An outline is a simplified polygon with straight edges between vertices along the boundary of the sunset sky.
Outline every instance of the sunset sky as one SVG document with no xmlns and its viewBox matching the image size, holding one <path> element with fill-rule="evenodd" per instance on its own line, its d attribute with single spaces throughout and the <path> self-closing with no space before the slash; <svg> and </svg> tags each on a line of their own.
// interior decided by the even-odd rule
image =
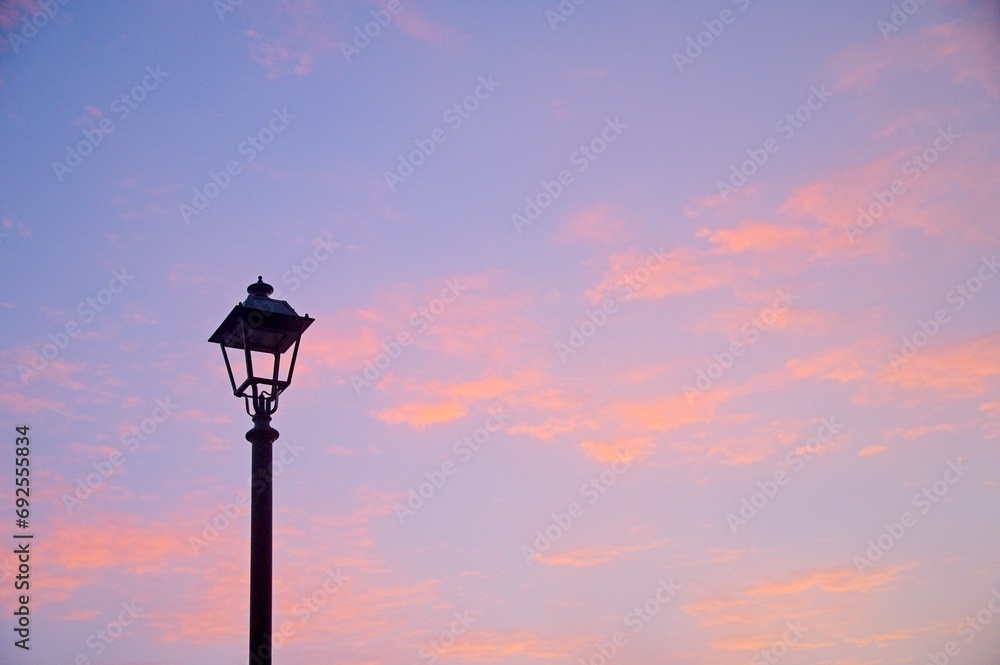
<svg viewBox="0 0 1000 665">
<path fill-rule="evenodd" d="M 206 341 L 259 275 L 312 324 L 302 339 L 294 380 L 275 415 L 274 663 L 305 665 L 762 665 L 996 665 L 1000 642 L 1000 7 L 987 0 L 681 1 L 160 0 L 140 3 L 0 0 L 0 541 L 0 663 L 24 665 L 234 665 L 247 662 L 250 419 L 231 392 L 220 350 Z M 31 533 L 30 651 L 15 647 L 16 535 Z M 15 527 L 15 427 L 30 427 L 30 527 Z"/>
</svg>

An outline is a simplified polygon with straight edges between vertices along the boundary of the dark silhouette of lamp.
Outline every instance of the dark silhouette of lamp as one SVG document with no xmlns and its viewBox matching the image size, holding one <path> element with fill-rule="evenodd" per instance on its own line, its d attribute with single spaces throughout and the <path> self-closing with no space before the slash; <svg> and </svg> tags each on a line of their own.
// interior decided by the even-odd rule
<svg viewBox="0 0 1000 665">
<path fill-rule="evenodd" d="M 286 301 L 269 298 L 274 289 L 260 278 L 247 288 L 248 296 L 242 304 L 236 305 L 208 341 L 220 344 L 234 395 L 244 398 L 247 413 L 252 417 L 254 425 L 245 435 L 252 445 L 251 550 L 250 581 L 250 665 L 270 665 L 273 647 L 271 641 L 272 602 L 272 446 L 280 434 L 270 426 L 271 416 L 277 409 L 279 396 L 290 385 L 302 334 L 314 320 L 307 315 L 299 317 Z M 238 384 L 227 349 L 243 350 L 246 373 L 241 371 Z M 282 379 L 281 359 L 291 349 L 291 354 L 286 371 Z"/>
</svg>

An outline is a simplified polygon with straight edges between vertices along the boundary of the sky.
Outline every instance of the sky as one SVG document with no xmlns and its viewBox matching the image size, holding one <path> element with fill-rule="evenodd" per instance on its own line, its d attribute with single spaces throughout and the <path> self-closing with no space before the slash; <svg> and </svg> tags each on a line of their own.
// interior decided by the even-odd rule
<svg viewBox="0 0 1000 665">
<path fill-rule="evenodd" d="M 0 499 L 0 660 L 6 665 L 222 665 L 248 662 L 250 422 L 209 337 L 259 275 L 312 326 L 303 335 L 293 382 L 274 417 L 274 663 L 361 665 L 733 665 L 993 665 L 1000 650 L 1000 290 L 997 235 L 1000 182 L 1000 7 L 984 0 L 846 0 L 835 3 L 553 0 L 480 3 L 419 0 L 161 0 L 143 3 L 0 0 Z"/>
</svg>

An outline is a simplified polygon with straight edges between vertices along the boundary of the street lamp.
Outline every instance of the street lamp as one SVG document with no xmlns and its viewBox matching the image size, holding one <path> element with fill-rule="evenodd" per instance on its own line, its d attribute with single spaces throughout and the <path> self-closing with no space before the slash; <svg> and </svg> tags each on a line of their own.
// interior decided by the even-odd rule
<svg viewBox="0 0 1000 665">
<path fill-rule="evenodd" d="M 252 445 L 252 464 L 250 598 L 250 665 L 271 664 L 272 578 L 272 445 L 280 434 L 270 426 L 271 416 L 277 409 L 279 395 L 290 385 L 302 334 L 314 320 L 307 315 L 300 316 L 284 301 L 269 298 L 274 289 L 260 278 L 247 288 L 248 296 L 242 304 L 236 305 L 208 341 L 221 347 L 234 395 L 244 398 L 247 413 L 252 417 L 254 425 L 246 434 L 246 438 Z M 226 349 L 237 349 L 244 351 L 245 379 L 241 371 L 239 385 Z M 291 347 L 292 351 L 287 370 L 281 379 L 281 358 Z M 255 355 L 257 359 L 256 372 L 254 362 Z"/>
</svg>

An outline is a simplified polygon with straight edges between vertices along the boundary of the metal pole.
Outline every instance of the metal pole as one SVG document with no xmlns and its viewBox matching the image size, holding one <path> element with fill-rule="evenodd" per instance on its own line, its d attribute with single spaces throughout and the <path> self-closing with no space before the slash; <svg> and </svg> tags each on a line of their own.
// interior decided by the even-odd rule
<svg viewBox="0 0 1000 665">
<path fill-rule="evenodd" d="M 251 523 L 250 561 L 250 594 L 249 665 L 271 665 L 272 589 L 272 445 L 280 434 L 270 426 L 270 413 L 256 413 L 253 417 L 254 426 L 245 436 L 252 446 Z"/>
</svg>

